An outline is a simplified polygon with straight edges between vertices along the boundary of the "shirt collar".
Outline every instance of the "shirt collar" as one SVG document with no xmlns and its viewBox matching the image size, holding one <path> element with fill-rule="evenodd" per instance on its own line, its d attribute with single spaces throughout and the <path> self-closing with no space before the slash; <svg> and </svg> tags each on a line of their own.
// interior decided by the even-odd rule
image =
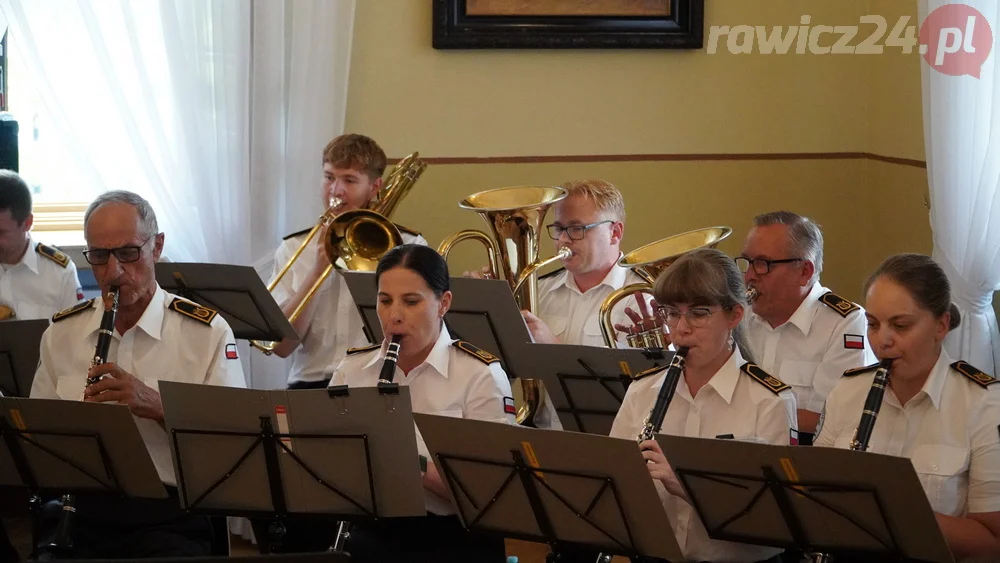
<svg viewBox="0 0 1000 563">
<path fill-rule="evenodd" d="M 135 326 L 156 340 L 161 340 L 162 327 L 164 316 L 164 312 L 169 305 L 167 298 L 168 294 L 157 284 L 153 297 Z M 91 333 L 98 331 L 104 311 L 102 298 L 99 296 L 94 300 L 91 324 Z M 117 338 L 117 332 L 113 332 Z"/>
<path fill-rule="evenodd" d="M 738 348 L 734 346 L 734 350 L 728 360 L 710 380 L 706 385 L 711 387 L 727 404 L 731 403 L 740 374 L 740 368 L 745 362 Z"/>
<path fill-rule="evenodd" d="M 19 263 L 23 264 L 30 269 L 33 273 L 37 274 L 39 273 L 38 266 L 38 259 L 37 252 L 34 250 L 37 243 L 29 233 L 27 248 Z"/>
<path fill-rule="evenodd" d="M 950 365 L 952 361 L 943 347 L 937 361 L 931 370 L 927 379 L 922 387 L 921 392 L 928 396 L 936 409 L 940 410 L 940 404 L 943 393 L 944 386 L 949 375 Z"/>
<path fill-rule="evenodd" d="M 428 365 L 444 377 L 448 378 L 449 352 L 450 345 L 455 341 L 451 336 L 446 326 L 443 325 L 438 338 L 424 362 L 419 366 Z M 364 365 L 363 369 L 369 368 L 384 361 L 387 346 L 387 342 L 384 340 L 379 352 Z"/>
<path fill-rule="evenodd" d="M 817 281 L 813 285 L 809 292 L 789 319 L 786 324 L 790 324 L 797 327 L 807 337 L 812 323 L 815 318 L 816 307 L 819 306 L 819 299 L 827 290 Z"/>
<path fill-rule="evenodd" d="M 614 265 L 602 280 L 595 288 L 605 285 L 614 290 L 624 286 L 629 269 L 619 265 L 618 262 L 623 257 L 623 253 L 619 253 L 619 256 Z M 579 289 L 572 274 L 567 269 L 563 274 L 563 285 L 568 288 L 578 293 L 582 293 Z"/>
</svg>

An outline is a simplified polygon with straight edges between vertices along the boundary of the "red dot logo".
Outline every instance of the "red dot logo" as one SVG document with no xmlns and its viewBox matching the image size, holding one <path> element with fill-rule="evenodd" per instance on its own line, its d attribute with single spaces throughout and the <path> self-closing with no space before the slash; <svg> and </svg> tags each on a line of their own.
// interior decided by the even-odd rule
<svg viewBox="0 0 1000 563">
<path fill-rule="evenodd" d="M 929 14 L 922 24 L 920 32 L 920 50 L 928 64 L 934 69 L 946 75 L 955 76 L 969 75 L 979 79 L 982 65 L 991 53 L 994 40 L 992 28 L 983 14 L 971 6 L 964 4 L 950 4 L 940 7 Z"/>
</svg>

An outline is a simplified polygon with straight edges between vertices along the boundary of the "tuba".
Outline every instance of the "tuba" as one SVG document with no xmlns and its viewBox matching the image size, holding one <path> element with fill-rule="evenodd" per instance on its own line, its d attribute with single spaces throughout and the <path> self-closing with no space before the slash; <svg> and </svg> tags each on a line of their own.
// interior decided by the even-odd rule
<svg viewBox="0 0 1000 563">
<path fill-rule="evenodd" d="M 730 227 L 721 226 L 690 231 L 662 239 L 634 250 L 620 259 L 618 265 L 629 268 L 644 280 L 644 283 L 629 284 L 611 293 L 602 303 L 600 310 L 601 331 L 607 347 L 616 348 L 617 337 L 611 317 L 613 309 L 618 302 L 638 291 L 651 294 L 657 277 L 663 271 L 681 256 L 689 252 L 702 248 L 714 248 L 733 231 Z M 662 328 L 656 327 L 636 333 L 629 333 L 626 338 L 629 347 L 635 348 L 666 347 L 665 335 Z"/>
<path fill-rule="evenodd" d="M 464 230 L 447 237 L 438 248 L 438 252 L 447 260 L 450 250 L 457 244 L 465 240 L 477 240 L 486 247 L 491 277 L 508 281 L 518 306 L 533 313 L 537 312 L 537 291 L 536 272 L 541 268 L 558 260 L 568 259 L 573 253 L 567 248 L 560 249 L 555 256 L 542 260 L 538 258 L 539 240 L 544 218 L 550 206 L 566 197 L 567 193 L 562 188 L 546 186 L 517 186 L 489 190 L 470 195 L 460 202 L 459 207 L 478 212 L 489 226 L 493 236 L 477 230 Z M 544 388 L 541 381 L 521 378 L 522 400 L 517 412 L 518 424 L 534 426 L 534 419 L 544 400 Z"/>
<path fill-rule="evenodd" d="M 356 271 L 374 271 L 381 257 L 394 247 L 402 244 L 402 234 L 389 218 L 426 168 L 426 164 L 415 151 L 399 161 L 388 176 L 376 199 L 365 209 L 357 209 L 337 214 L 343 202 L 337 198 L 331 198 L 329 206 L 292 256 L 268 286 L 268 291 L 272 292 L 317 235 L 325 231 L 326 237 L 323 243 L 325 253 L 331 263 L 311 287 L 289 316 L 289 322 L 295 322 L 319 288 L 335 268 Z M 251 345 L 268 355 L 272 353 L 277 343 L 250 340 Z"/>
</svg>

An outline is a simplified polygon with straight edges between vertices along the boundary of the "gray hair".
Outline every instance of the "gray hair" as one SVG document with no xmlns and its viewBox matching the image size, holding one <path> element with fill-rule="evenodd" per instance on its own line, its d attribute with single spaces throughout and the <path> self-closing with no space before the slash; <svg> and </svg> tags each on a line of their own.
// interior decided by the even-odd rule
<svg viewBox="0 0 1000 563">
<path fill-rule="evenodd" d="M 776 211 L 756 216 L 753 221 L 754 227 L 759 227 L 775 225 L 786 225 L 788 229 L 788 243 L 793 256 L 807 259 L 813 263 L 815 270 L 812 281 L 816 281 L 823 270 L 823 236 L 819 226 L 808 218 L 789 211 Z"/>
<path fill-rule="evenodd" d="M 85 231 L 92 213 L 102 206 L 108 204 L 127 204 L 136 209 L 140 221 L 141 233 L 147 237 L 151 237 L 159 232 L 156 216 L 149 202 L 137 194 L 121 190 L 102 192 L 88 207 L 84 216 L 84 231 Z"/>
</svg>

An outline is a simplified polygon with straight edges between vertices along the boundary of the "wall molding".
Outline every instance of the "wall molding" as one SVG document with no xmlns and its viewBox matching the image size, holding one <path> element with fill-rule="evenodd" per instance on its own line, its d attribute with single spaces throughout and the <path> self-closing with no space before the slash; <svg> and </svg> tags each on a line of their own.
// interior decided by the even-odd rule
<svg viewBox="0 0 1000 563">
<path fill-rule="evenodd" d="M 421 157 L 426 163 L 437 165 L 495 164 L 567 163 L 588 162 L 664 162 L 673 161 L 677 162 L 704 161 L 767 161 L 790 160 L 869 160 L 925 169 L 926 161 L 875 154 L 866 152 L 816 152 L 814 153 L 713 153 L 667 154 L 577 155 L 472 157 Z M 391 163 L 399 162 L 400 158 L 390 159 Z"/>
</svg>

